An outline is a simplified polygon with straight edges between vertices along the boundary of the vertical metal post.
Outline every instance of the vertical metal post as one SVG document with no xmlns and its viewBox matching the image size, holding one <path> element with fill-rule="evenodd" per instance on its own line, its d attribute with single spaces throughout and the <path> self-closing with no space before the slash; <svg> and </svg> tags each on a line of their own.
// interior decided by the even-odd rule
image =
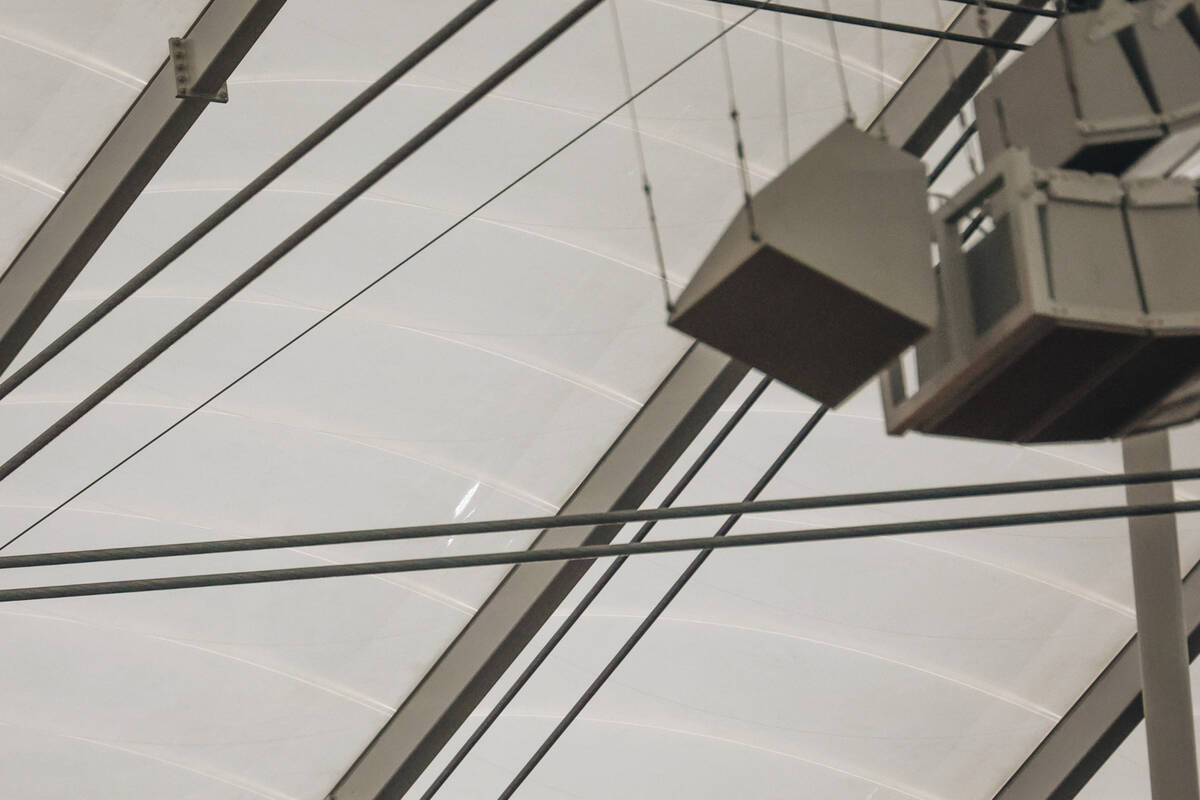
<svg viewBox="0 0 1200 800">
<path fill-rule="evenodd" d="M 1151 795 L 1156 800 L 1200 800 L 1200 782 L 1197 771 L 1186 633 L 1183 616 L 1182 586 L 1175 515 L 1165 515 L 1129 519 L 1131 557 L 1146 726 Z M 1169 437 L 1164 430 L 1127 438 L 1122 442 L 1125 472 L 1170 469 Z M 1127 485 L 1127 501 L 1131 504 L 1173 501 L 1173 484 Z"/>
</svg>

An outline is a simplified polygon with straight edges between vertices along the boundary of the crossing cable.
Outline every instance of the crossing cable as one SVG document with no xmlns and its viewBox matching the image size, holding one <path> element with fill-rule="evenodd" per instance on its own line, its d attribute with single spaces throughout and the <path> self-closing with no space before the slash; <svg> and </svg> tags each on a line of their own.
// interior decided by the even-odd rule
<svg viewBox="0 0 1200 800">
<path fill-rule="evenodd" d="M 786 67 L 784 33 L 782 24 L 783 16 L 777 14 L 773 16 L 776 39 L 776 55 L 781 125 L 781 138 L 783 165 L 785 169 L 790 165 L 790 129 L 788 91 L 786 77 Z"/>
<path fill-rule="evenodd" d="M 168 434 L 323 323 L 433 245 L 465 223 L 489 205 L 619 112 L 629 101 L 627 100 L 610 110 L 475 207 L 459 218 L 405 258 L 339 304 L 229 382 L 190 411 L 107 469 L 0 546 L 0 551 L 9 546 Z M 764 0 L 715 36 L 704 42 L 637 92 L 631 99 L 635 99 L 651 89 L 695 58 L 720 38 L 738 26 L 759 9 L 768 5 Z"/>
<path fill-rule="evenodd" d="M 0 482 L 66 430 L 115 391 L 309 237 L 487 95 L 512 74 L 560 37 L 603 0 L 582 0 L 575 7 L 396 150 L 206 302 L 0 466 Z"/>
<path fill-rule="evenodd" d="M 398 81 L 496 0 L 475 0 L 368 87 L 226 201 L 161 254 L 39 352 L 0 382 L 0 399 L 6 397 L 60 353 L 176 260 L 363 109 Z"/>
<path fill-rule="evenodd" d="M 0 569 L 132 560 L 346 544 L 494 534 L 508 532 L 680 520 L 740 514 L 777 513 L 807 510 L 972 498 L 1195 480 L 1200 479 L 1200 467 L 1164 471 L 948 486 L 723 503 L 490 520 L 231 539 L 0 556 Z"/>
<path fill-rule="evenodd" d="M 569 11 L 385 159 L 192 313 L 0 466 L 0 482 L 71 426 L 286 255 L 492 91 L 507 78 L 551 44 L 603 0 L 582 0 Z"/>
<path fill-rule="evenodd" d="M 0 546 L 2 551 L 145 450 L 293 344 L 449 233 L 619 111 L 623 104 L 613 109 L 441 232 L 396 265 L 351 296 L 220 389 L 203 402 L 58 504 Z M 376 541 L 429 535 L 463 535 L 478 531 L 468 530 L 421 534 L 414 529 L 414 536 L 406 536 L 396 529 L 382 529 L 378 531 L 356 531 L 333 534 L 309 534 L 300 536 L 324 537 L 303 542 L 289 536 L 215 542 L 198 542 L 163 546 L 177 550 L 160 554 L 164 556 L 274 548 L 336 543 L 335 536 L 348 537 L 366 536 L 378 538 L 345 538 L 340 541 Z M 713 43 L 716 39 L 710 39 L 625 101 L 631 102 L 681 67 Z M 120 552 L 131 553 L 142 548 L 116 548 L 91 552 L 98 555 L 112 553 L 111 558 L 158 557 L 153 555 L 116 555 Z M 534 518 L 527 528 L 502 528 L 512 530 L 554 527 L 553 522 L 561 517 Z M 949 161 L 936 166 L 927 180 L 931 185 Z M 755 12 L 751 11 L 726 28 L 725 32 L 734 28 Z M 832 44 L 837 53 L 837 41 L 831 25 Z M 849 121 L 853 121 L 846 93 Z M 258 541 L 262 547 L 247 546 Z M 81 559 L 60 563 L 81 563 Z M 469 526 L 488 523 L 462 523 Z M 106 560 L 102 556 L 88 560 Z M 5 565 L 0 556 L 0 569 Z"/>
<path fill-rule="evenodd" d="M 956 115 L 960 126 L 964 129 L 960 138 L 950 150 L 949 158 L 953 158 L 970 137 L 967 131 L 968 126 L 974 131 L 975 122 L 968 122 L 965 107 L 959 109 Z M 943 61 L 946 67 L 948 83 L 948 87 L 954 85 L 956 74 L 953 58 L 948 48 L 941 48 L 943 57 Z M 941 0 L 930 0 L 938 28 L 943 29 L 947 28 L 941 5 Z M 973 154 L 969 148 L 967 154 L 968 165 L 973 175 L 979 175 L 980 169 Z M 965 4 L 971 0 L 963 0 Z"/>
<path fill-rule="evenodd" d="M 497 800 L 508 800 L 517 790 L 615 671 L 708 558 L 712 550 L 702 550 L 694 558 L 603 669 L 499 795 Z M 746 495 L 747 502 L 757 498 L 829 410 L 828 406 L 822 405 L 811 416 Z M 741 515 L 730 515 L 709 541 L 723 539 L 739 520 Z"/>
<path fill-rule="evenodd" d="M 963 131 L 930 172 L 927 183 L 931 186 L 950 165 L 953 160 L 977 131 L 977 122 L 973 121 L 964 126 Z"/>
<path fill-rule="evenodd" d="M 633 96 L 633 91 L 624 39 L 617 7 L 617 0 L 610 0 L 609 5 L 612 16 L 620 68 L 626 93 L 634 145 L 646 204 L 651 235 L 666 311 L 670 314 L 674 308 L 670 293 L 669 281 L 666 269 L 660 231 L 645 156 L 643 142 Z"/>
<path fill-rule="evenodd" d="M 736 101 L 736 93 L 731 58 L 727 39 L 723 36 L 719 41 L 729 104 L 729 115 L 733 130 L 739 174 L 750 239 L 758 243 L 761 239 L 758 233 L 754 212 L 749 172 L 747 163 L 738 107 Z M 718 30 L 722 30 L 724 26 L 722 7 L 718 4 L 715 19 Z"/>
<path fill-rule="evenodd" d="M 1028 49 L 1026 45 L 1002 40 L 893 22 L 881 22 L 870 18 L 799 7 L 773 2 L 767 2 L 761 5 L 753 0 L 710 0 L 710 2 L 741 7 L 761 7 L 763 10 L 817 19 L 823 19 L 838 23 L 866 27 L 880 27 L 886 31 L 927 37 L 1008 50 L 1021 51 Z"/>
<path fill-rule="evenodd" d="M 887 104 L 886 77 L 884 54 L 883 17 L 883 0 L 875 0 L 875 8 L 876 24 L 874 32 L 877 78 L 878 113 L 877 111 L 878 132 L 881 139 L 887 144 L 888 138 L 886 128 L 886 116 L 883 112 Z"/>
<path fill-rule="evenodd" d="M 617 573 L 629 556 L 621 556 L 616 558 L 559 625 L 553 634 L 510 686 L 421 796 L 418 800 L 431 800 L 511 703 L 567 634 Z M 667 495 L 659 507 L 668 507 L 677 499 L 770 384 L 772 379 L 765 376 L 756 386 Z M 655 525 L 655 521 L 647 521 L 629 541 L 637 543 L 643 541 Z"/>
<path fill-rule="evenodd" d="M 1200 500 L 1166 503 L 1083 508 L 972 517 L 949 518 L 845 527 L 804 529 L 745 534 L 719 538 L 709 536 L 624 543 L 484 553 L 399 560 L 325 565 L 319 566 L 123 580 L 103 582 L 0 589 L 0 603 L 53 598 L 89 596 L 384 574 L 391 574 L 556 561 L 586 561 L 615 556 L 722 549 L 940 532 L 948 532 L 1200 512 Z"/>
<path fill-rule="evenodd" d="M 855 125 L 856 121 L 851 99 L 845 65 L 841 52 L 835 24 L 831 18 L 826 17 L 827 31 L 835 63 L 841 96 L 844 106 L 845 121 Z M 829 0 L 823 0 L 823 5 L 826 13 L 831 14 Z M 882 111 L 878 118 L 882 120 Z"/>
<path fill-rule="evenodd" d="M 199 404 L 91 480 L 6 541 L 0 548 L 2 551 L 160 440 L 217 399 L 366 293 L 468 221 L 481 211 L 620 112 L 628 103 L 646 93 L 697 57 L 714 43 L 740 25 L 757 11 L 757 7 L 748 11 L 716 35 L 705 41 L 640 89 L 630 98 L 617 105 L 453 222 L 396 264 L 386 270 L 223 386 Z"/>
<path fill-rule="evenodd" d="M 978 19 L 979 30 L 983 38 L 989 38 L 990 27 L 988 20 L 988 7 L 984 0 L 976 0 L 976 7 Z M 991 47 L 984 47 L 987 60 L 987 73 L 989 76 L 995 74 L 998 63 L 998 56 L 995 49 Z"/>
</svg>

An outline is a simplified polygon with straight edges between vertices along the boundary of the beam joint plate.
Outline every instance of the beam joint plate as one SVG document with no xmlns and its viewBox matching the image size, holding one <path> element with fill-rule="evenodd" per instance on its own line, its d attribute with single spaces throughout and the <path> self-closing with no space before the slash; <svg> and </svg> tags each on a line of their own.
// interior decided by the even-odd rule
<svg viewBox="0 0 1200 800">
<path fill-rule="evenodd" d="M 227 103 L 229 98 L 227 84 L 223 83 L 213 92 L 196 89 L 192 66 L 195 62 L 190 39 L 172 36 L 169 40 L 169 52 L 175 80 L 176 97 L 182 99 L 200 99 L 210 102 Z"/>
</svg>

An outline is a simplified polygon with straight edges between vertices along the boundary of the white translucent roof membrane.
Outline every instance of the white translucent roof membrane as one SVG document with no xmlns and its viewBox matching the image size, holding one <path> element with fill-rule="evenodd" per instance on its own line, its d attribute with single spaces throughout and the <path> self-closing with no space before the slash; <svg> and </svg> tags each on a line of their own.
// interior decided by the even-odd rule
<svg viewBox="0 0 1200 800">
<path fill-rule="evenodd" d="M 648 796 L 990 799 L 1134 631 L 1125 524 L 1113 521 L 804 544 L 716 552 L 524 785 L 520 798 Z M 1117 444 L 1033 448 L 885 434 L 873 386 L 824 419 L 767 490 L 769 497 L 1119 472 Z M 442 792 L 446 798 L 494 797 L 693 557 L 684 553 L 632 558 Z M 708 502 L 742 496 L 816 407 L 785 388 L 771 388 L 679 502 Z M 1122 503 L 1121 488 L 777 514 L 743 519 L 733 533 Z M 659 525 L 652 537 L 711 535 L 719 520 L 691 520 Z M 1196 464 L 1200 431 L 1193 426 L 1175 438 L 1178 463 Z M 1200 550 L 1196 519 L 1182 517 L 1183 559 L 1190 567 Z M 758 376 L 753 375 L 701 437 L 711 436 Z M 701 445 L 699 441 L 663 485 L 671 485 Z"/>
<path fill-rule="evenodd" d="M 690 343 L 666 327 L 628 116 L 618 115 L 9 548 L 12 553 L 538 514 L 558 508 Z M 813 796 L 828 798 L 987 798 L 1132 632 L 1123 526 L 1117 523 L 785 547 L 716 555 L 524 788 L 522 797 Z M 0 635 L 14 656 L 0 672 L 0 797 L 322 798 L 504 574 L 499 568 L 15 604 L 0 607 Z M 609 8 L 602 7 L 46 450 L 0 484 L 0 531 L 14 535 L 626 98 Z M 289 1 L 229 82 L 231 103 L 209 108 L 30 343 L 30 356 L 449 18 L 461 4 Z M 0 406 L 0 452 L 12 453 L 557 18 L 567 0 L 503 0 Z M 198 7 L 106 1 L 88 5 L 4 4 L 0 22 L 75 55 L 5 75 L 4 178 L 63 188 L 136 92 L 95 74 L 96 63 L 146 78 Z M 637 104 L 673 292 L 680 289 L 741 202 L 720 50 L 713 46 Z M 873 386 L 825 421 L 772 487 L 773 496 L 1119 470 L 1116 446 L 1028 449 L 884 435 Z M 493 796 L 690 556 L 637 558 L 444 791 L 445 798 Z M 42 569 L 4 576 L 9 586 L 525 548 L 531 534 Z M 775 20 L 761 12 L 728 38 L 752 184 L 760 185 L 785 165 Z M 843 117 L 825 23 L 783 18 L 789 154 L 794 157 Z M 813 408 L 803 397 L 773 389 L 683 500 L 690 502 L 739 498 Z M 643 86 L 715 33 L 715 5 L 703 0 L 619 0 L 634 87 Z M 927 39 L 886 33 L 880 74 L 872 29 L 839 27 L 855 114 L 868 121 L 927 49 Z M 832 511 L 745 521 L 742 530 L 957 513 L 967 504 Z M 927 26 L 958 13 L 959 4 L 887 0 L 887 18 Z M 65 68 L 63 111 L 30 89 L 20 76 Z M 0 236 L 12 255 L 54 199 L 35 214 L 0 216 Z M 977 500 L 974 511 L 1057 506 L 1069 498 Z M 98 98 L 88 81 L 125 92 L 111 110 L 76 118 Z M 712 520 L 661 526 L 658 535 L 711 532 Z M 872 15 L 874 1 L 838 2 L 838 12 Z M 1114 490 L 1069 497 L 1076 502 L 1120 502 Z M 1189 529 L 1186 564 L 1200 552 Z"/>
<path fill-rule="evenodd" d="M 170 2 L 145 2 L 141 0 L 101 0 L 83 3 L 67 0 L 0 0 L 0 73 L 3 77 L 3 101 L 0 117 L 0 267 L 8 264 L 167 56 L 167 37 L 182 35 L 205 4 L 204 0 L 174 0 Z"/>
</svg>

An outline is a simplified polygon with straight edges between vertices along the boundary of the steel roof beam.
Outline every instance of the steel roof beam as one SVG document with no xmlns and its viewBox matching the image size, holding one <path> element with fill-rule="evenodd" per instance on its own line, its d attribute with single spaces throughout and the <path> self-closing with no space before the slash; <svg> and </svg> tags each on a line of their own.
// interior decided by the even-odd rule
<svg viewBox="0 0 1200 800">
<path fill-rule="evenodd" d="M 1136 633 L 1119 652 L 995 796 L 993 800 L 1070 800 L 1078 794 L 1104 763 L 1144 718 L 1139 640 Z M 1191 569 L 1182 582 L 1184 624 L 1188 633 L 1188 658 L 1193 662 L 1200 651 L 1200 564 Z"/>
<path fill-rule="evenodd" d="M 0 371 L 6 369 L 210 102 L 199 95 L 218 95 L 228 77 L 279 10 L 285 0 L 211 0 L 185 35 L 191 97 L 177 98 L 176 73 L 169 58 L 161 66 L 0 278 Z M 168 41 L 161 42 L 164 56 L 168 54 Z"/>
<path fill-rule="evenodd" d="M 329 795 L 332 799 L 401 798 L 590 567 L 586 562 L 522 564 L 511 570 Z M 563 513 L 639 507 L 745 375 L 749 368 L 699 344 L 693 345 L 561 509 Z M 554 546 L 610 543 L 621 525 L 555 529 L 549 539 L 545 531 L 531 546 L 531 550 Z"/>
<path fill-rule="evenodd" d="M 1139 631 L 1127 643 L 1000 790 L 993 800 L 1069 800 L 1077 795 L 1145 716 L 1143 683 L 1151 688 L 1152 703 L 1159 717 L 1156 729 L 1147 731 L 1154 797 L 1182 798 L 1197 796 L 1189 677 L 1180 664 L 1195 659 L 1200 649 L 1200 564 L 1192 568 L 1179 586 L 1168 586 L 1155 578 L 1151 560 L 1165 562 L 1158 570 L 1179 575 L 1175 516 L 1148 517 L 1129 526 Z M 1140 470 L 1146 464 L 1170 463 L 1166 432 L 1156 432 L 1124 442 L 1126 469 Z M 1172 483 L 1127 488 L 1129 503 L 1174 499 Z M 1187 655 L 1182 654 L 1183 643 L 1176 639 L 1180 627 L 1187 636 Z M 1176 782 L 1168 788 L 1161 784 L 1164 780 Z"/>
<path fill-rule="evenodd" d="M 586 564 L 523 564 L 514 568 L 411 693 L 406 701 L 328 795 L 329 800 L 400 799 L 586 571 Z M 733 390 L 747 368 L 707 347 L 696 345 L 683 358 L 561 510 L 565 513 L 633 507 L 642 501 Z M 992 58 L 975 45 L 937 40 L 872 126 L 885 125 L 889 138 L 914 155 L 923 155 L 985 80 Z M 557 530 L 552 544 L 578 545 L 608 543 L 616 535 L 616 526 Z M 1033 15 L 992 10 L 993 37 L 1014 42 L 1027 28 Z M 949 27 L 952 32 L 975 33 L 975 11 L 966 8 Z M 1022 6 L 1044 8 L 1043 0 L 1022 0 Z M 531 547 L 550 547 L 543 534 Z M 948 64 L 943 48 L 952 47 Z"/>
</svg>

